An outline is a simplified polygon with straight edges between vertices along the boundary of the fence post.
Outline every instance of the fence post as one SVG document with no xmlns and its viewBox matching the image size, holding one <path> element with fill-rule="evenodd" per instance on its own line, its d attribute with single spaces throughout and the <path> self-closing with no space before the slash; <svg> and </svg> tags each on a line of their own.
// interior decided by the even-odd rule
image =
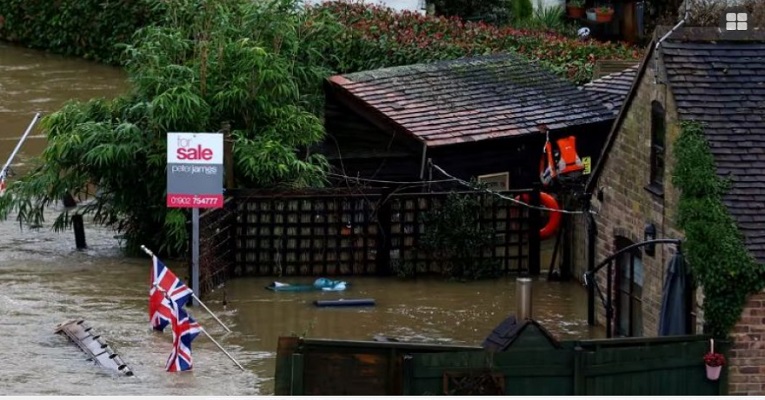
<svg viewBox="0 0 765 400">
<path fill-rule="evenodd" d="M 233 140 L 230 133 L 231 126 L 229 121 L 224 121 L 221 125 L 221 131 L 224 135 L 224 154 L 223 158 L 224 166 L 225 188 L 228 189 L 234 189 L 235 187 L 234 167 L 233 148 Z"/>
<path fill-rule="evenodd" d="M 573 382 L 573 396 L 579 396 L 586 395 L 586 380 L 584 372 L 584 362 L 583 358 L 584 352 L 583 348 L 577 345 L 574 349 L 574 359 Z"/>
<path fill-rule="evenodd" d="M 381 195 L 380 202 L 378 202 L 377 218 L 378 228 L 376 238 L 376 271 L 378 275 L 392 275 L 390 257 L 391 239 L 390 235 L 391 229 L 391 207 L 389 202 L 392 191 L 386 190 Z"/>
<path fill-rule="evenodd" d="M 541 213 L 539 209 L 531 208 L 529 210 L 529 276 L 536 276 L 540 275 L 541 253 L 540 235 L 541 223 Z M 530 203 L 532 206 L 541 207 L 539 183 L 534 183 L 531 195 Z"/>
</svg>

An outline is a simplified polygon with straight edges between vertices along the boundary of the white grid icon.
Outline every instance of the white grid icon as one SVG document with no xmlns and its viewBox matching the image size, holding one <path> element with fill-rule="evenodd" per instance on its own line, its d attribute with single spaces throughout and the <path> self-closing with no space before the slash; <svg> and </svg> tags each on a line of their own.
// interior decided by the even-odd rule
<svg viewBox="0 0 765 400">
<path fill-rule="evenodd" d="M 745 31 L 748 29 L 747 20 L 747 13 L 732 13 L 726 13 L 726 30 L 731 31 Z"/>
</svg>

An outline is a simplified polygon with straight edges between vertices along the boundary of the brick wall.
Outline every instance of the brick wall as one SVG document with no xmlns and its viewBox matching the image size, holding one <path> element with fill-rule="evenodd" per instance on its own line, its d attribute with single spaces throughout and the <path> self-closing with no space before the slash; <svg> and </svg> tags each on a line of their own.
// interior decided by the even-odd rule
<svg viewBox="0 0 765 400">
<path fill-rule="evenodd" d="M 748 301 L 744 309 L 740 320 L 730 335 L 734 341 L 730 354 L 729 377 L 729 395 L 765 395 L 765 291 L 752 296 Z"/>
<path fill-rule="evenodd" d="M 644 240 L 644 231 L 646 224 L 651 223 L 656 227 L 657 238 L 681 238 L 674 224 L 678 194 L 671 184 L 671 158 L 672 144 L 679 133 L 673 101 L 665 85 L 654 84 L 653 63 L 650 61 L 631 106 L 626 115 L 616 141 L 611 149 L 597 186 L 603 190 L 603 202 L 593 197 L 593 209 L 598 213 L 595 217 L 598 228 L 598 236 L 596 244 L 596 264 L 617 251 L 615 240 L 618 236 L 635 243 Z M 657 336 L 662 289 L 666 266 L 674 251 L 674 245 L 657 245 L 655 255 L 650 257 L 641 250 L 641 259 L 644 267 L 643 298 L 643 336 Z M 666 110 L 667 120 L 667 152 L 664 182 L 664 196 L 658 196 L 646 190 L 650 177 L 651 115 L 651 103 L 654 99 L 660 101 Z M 576 274 L 579 278 L 587 269 L 587 238 L 584 217 L 579 217 L 576 236 L 579 244 L 575 246 Z M 606 312 L 600 301 L 596 300 L 596 314 L 599 322 L 603 323 Z M 605 290 L 606 269 L 602 269 L 597 276 L 601 289 Z"/>
<path fill-rule="evenodd" d="M 615 252 L 615 238 L 620 235 L 634 242 L 642 241 L 645 224 L 651 222 L 656 226 L 658 238 L 683 238 L 682 232 L 676 227 L 678 192 L 671 184 L 673 144 L 680 132 L 672 96 L 665 86 L 653 82 L 652 61 L 643 76 L 634 100 L 626 116 L 597 185 L 604 193 L 602 203 L 593 197 L 593 208 L 597 213 L 598 236 L 596 244 L 596 264 Z M 730 356 L 729 375 L 729 394 L 734 395 L 765 395 L 765 291 L 751 297 L 731 335 L 734 342 Z M 655 256 L 642 255 L 645 273 L 643 292 L 643 335 L 657 336 L 662 289 L 666 266 L 674 251 L 674 246 L 657 246 Z M 667 111 L 667 136 L 666 169 L 664 179 L 664 197 L 659 197 L 644 189 L 650 178 L 650 106 L 653 99 L 661 101 Z M 575 277 L 580 278 L 587 268 L 587 243 L 586 224 L 583 216 L 578 216 L 576 222 L 574 254 Z M 700 289 L 696 291 L 697 315 L 696 333 L 702 333 L 703 314 L 700 308 L 704 297 Z M 604 324 L 605 310 L 596 297 L 596 315 L 598 323 Z M 605 268 L 598 275 L 599 286 L 605 291 Z"/>
</svg>

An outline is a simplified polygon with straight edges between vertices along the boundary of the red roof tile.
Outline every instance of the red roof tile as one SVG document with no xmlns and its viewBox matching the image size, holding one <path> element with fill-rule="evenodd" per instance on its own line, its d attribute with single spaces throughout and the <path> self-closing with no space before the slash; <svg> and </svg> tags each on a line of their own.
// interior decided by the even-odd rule
<svg viewBox="0 0 765 400">
<path fill-rule="evenodd" d="M 431 146 L 443 145 L 539 132 L 537 127 L 543 123 L 551 130 L 615 119 L 615 114 L 592 94 L 532 63 L 512 54 L 495 55 L 388 68 L 329 77 L 329 83 L 351 95 L 351 99 L 377 111 L 382 117 L 393 122 Z"/>
</svg>

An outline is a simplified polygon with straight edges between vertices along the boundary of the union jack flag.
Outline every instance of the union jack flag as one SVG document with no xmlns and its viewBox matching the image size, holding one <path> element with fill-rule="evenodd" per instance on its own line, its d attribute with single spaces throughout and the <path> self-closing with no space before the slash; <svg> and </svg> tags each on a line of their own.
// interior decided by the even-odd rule
<svg viewBox="0 0 765 400">
<path fill-rule="evenodd" d="M 175 302 L 170 302 L 174 314 L 172 320 L 173 342 L 173 349 L 166 363 L 166 371 L 171 372 L 178 372 L 191 370 L 193 365 L 191 347 L 191 343 L 201 331 L 201 326 L 182 308 Z"/>
<path fill-rule="evenodd" d="M 152 271 L 150 276 L 149 305 L 149 312 L 150 322 L 154 330 L 163 331 L 167 325 L 172 323 L 174 316 L 171 303 L 177 303 L 178 307 L 182 308 L 191 298 L 193 291 L 187 286 L 168 268 L 156 257 L 156 256 L 152 256 L 153 260 Z"/>
</svg>

